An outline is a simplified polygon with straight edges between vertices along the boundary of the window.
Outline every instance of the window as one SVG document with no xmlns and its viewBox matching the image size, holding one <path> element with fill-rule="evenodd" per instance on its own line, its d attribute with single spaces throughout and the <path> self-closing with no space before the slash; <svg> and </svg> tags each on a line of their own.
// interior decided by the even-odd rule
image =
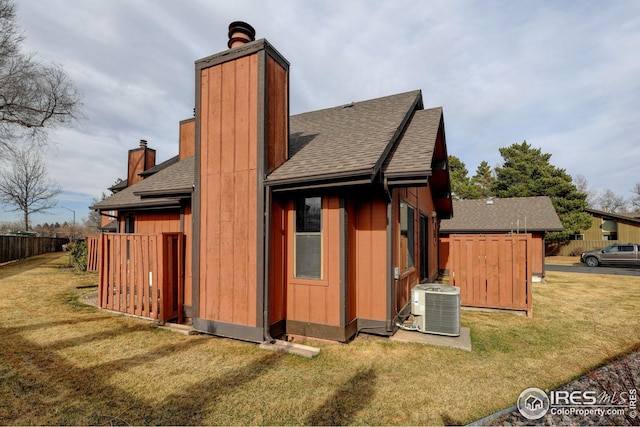
<svg viewBox="0 0 640 427">
<path fill-rule="evenodd" d="M 400 234 L 401 258 L 400 256 L 401 267 L 405 270 L 412 268 L 414 265 L 414 258 L 415 246 L 414 241 L 415 237 L 414 226 L 415 228 L 414 215 L 414 208 L 402 201 L 400 204 Z"/>
<path fill-rule="evenodd" d="M 624 246 L 619 246 L 619 250 L 622 252 L 634 252 L 634 246 L 632 245 L 622 245 Z"/>
<path fill-rule="evenodd" d="M 124 232 L 127 233 L 134 233 L 135 227 L 134 228 L 135 222 L 135 215 L 132 213 L 126 213 L 124 217 Z"/>
<path fill-rule="evenodd" d="M 295 204 L 296 217 L 295 234 L 295 278 L 322 279 L 322 201 L 321 197 L 310 197 L 298 199 Z"/>
<path fill-rule="evenodd" d="M 569 239 L 572 240 L 585 240 L 584 238 L 584 234 L 572 234 Z"/>
</svg>

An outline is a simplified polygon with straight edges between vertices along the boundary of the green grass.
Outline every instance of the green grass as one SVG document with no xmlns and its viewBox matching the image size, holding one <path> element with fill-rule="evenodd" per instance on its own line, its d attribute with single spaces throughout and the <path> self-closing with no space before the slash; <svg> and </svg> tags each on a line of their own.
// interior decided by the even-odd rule
<svg viewBox="0 0 640 427">
<path fill-rule="evenodd" d="M 82 304 L 77 297 L 90 290 L 76 288 L 97 283 L 96 273 L 78 273 L 57 267 L 68 264 L 68 256 L 52 254 L 2 266 L 0 275 L 0 424 L 25 425 L 342 425 L 428 425 L 467 423 L 514 404 L 519 393 L 527 387 L 553 389 L 604 363 L 610 355 L 623 354 L 638 348 L 640 333 L 640 277 L 549 273 L 547 283 L 534 284 L 534 318 L 527 318 L 509 313 L 463 311 L 462 324 L 471 328 L 473 351 L 392 342 L 385 338 L 361 335 L 349 344 L 308 343 L 323 348 L 315 360 L 265 351 L 252 344 L 206 336 L 186 336 L 161 330 L 154 323 L 108 313 Z"/>
</svg>

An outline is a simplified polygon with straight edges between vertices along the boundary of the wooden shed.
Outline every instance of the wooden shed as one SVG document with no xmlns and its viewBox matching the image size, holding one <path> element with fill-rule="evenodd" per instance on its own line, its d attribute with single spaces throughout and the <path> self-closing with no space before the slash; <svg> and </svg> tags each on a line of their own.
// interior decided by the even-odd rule
<svg viewBox="0 0 640 427">
<path fill-rule="evenodd" d="M 531 272 L 535 276 L 544 277 L 545 237 L 546 232 L 560 231 L 564 229 L 549 197 L 545 196 L 535 197 L 497 198 L 473 200 L 453 200 L 455 216 L 442 222 L 440 232 L 441 248 L 440 268 L 443 273 L 447 275 L 450 265 L 450 241 L 449 236 L 453 234 L 531 234 L 532 258 Z"/>
<path fill-rule="evenodd" d="M 424 109 L 420 90 L 289 116 L 289 62 L 266 40 L 254 40 L 254 30 L 245 23 L 231 23 L 229 49 L 196 62 L 196 103 L 194 120 L 181 122 L 180 154 L 171 162 L 154 166 L 152 173 L 141 171 L 142 181 L 124 187 L 94 208 L 104 212 L 117 212 L 120 234 L 161 235 L 178 231 L 183 240 L 184 292 L 180 314 L 199 331 L 255 342 L 268 341 L 285 333 L 347 341 L 359 331 L 390 336 L 407 314 L 412 286 L 438 277 L 438 237 L 440 222 L 452 214 L 443 113 L 441 108 Z M 141 292 L 121 283 L 126 277 L 101 273 L 101 291 L 112 300 Z M 127 256 L 111 258 L 116 262 L 127 262 L 136 252 L 127 250 Z M 114 269 L 113 265 L 103 262 L 102 269 Z M 152 303 L 157 295 L 146 296 Z"/>
</svg>

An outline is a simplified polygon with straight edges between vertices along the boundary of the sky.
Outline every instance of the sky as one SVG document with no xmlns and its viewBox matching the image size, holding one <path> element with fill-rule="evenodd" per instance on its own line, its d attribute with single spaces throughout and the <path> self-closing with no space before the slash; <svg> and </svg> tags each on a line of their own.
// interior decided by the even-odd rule
<svg viewBox="0 0 640 427">
<path fill-rule="evenodd" d="M 443 106 L 447 151 L 464 161 L 471 177 L 483 159 L 493 166 L 501 164 L 499 149 L 524 141 L 552 156 L 550 162 L 573 176 L 586 176 L 591 190 L 610 189 L 628 199 L 640 176 L 640 1 L 538 0 L 503 1 L 409 0 L 304 1 L 130 0 L 17 0 L 18 24 L 25 33 L 24 51 L 35 52 L 40 61 L 61 64 L 82 94 L 84 117 L 70 128 L 60 128 L 49 134 L 53 144 L 47 155 L 48 176 L 63 187 L 56 210 L 32 218 L 34 224 L 48 222 L 80 221 L 89 214 L 89 206 L 119 178 L 126 178 L 127 152 L 144 139 L 156 150 L 158 164 L 178 153 L 178 121 L 194 116 L 195 60 L 226 50 L 228 23 L 238 20 L 249 22 L 256 30 L 258 39 L 265 38 L 290 62 L 290 112 L 296 114 L 421 88 L 425 108 Z M 20 220 L 20 214 L 0 210 L 0 221 Z"/>
</svg>

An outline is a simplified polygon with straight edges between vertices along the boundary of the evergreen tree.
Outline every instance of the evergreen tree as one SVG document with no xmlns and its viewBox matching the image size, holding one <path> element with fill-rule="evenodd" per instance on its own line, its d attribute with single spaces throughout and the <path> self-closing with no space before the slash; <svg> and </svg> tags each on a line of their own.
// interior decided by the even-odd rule
<svg viewBox="0 0 640 427">
<path fill-rule="evenodd" d="M 448 157 L 450 176 L 452 196 L 455 200 L 466 199 L 477 199 L 481 197 L 475 186 L 473 186 L 469 177 L 468 176 L 468 171 L 465 164 L 458 157 L 450 155 Z"/>
<path fill-rule="evenodd" d="M 476 189 L 481 198 L 488 198 L 494 196 L 494 194 L 492 190 L 492 186 L 495 181 L 495 177 L 487 161 L 483 160 L 478 166 L 475 175 L 471 178 L 471 183 Z"/>
<path fill-rule="evenodd" d="M 496 196 L 501 198 L 514 197 L 547 196 L 551 198 L 554 207 L 565 229 L 564 232 L 548 233 L 547 240 L 561 240 L 591 227 L 591 218 L 583 209 L 587 207 L 586 194 L 579 192 L 571 178 L 564 169 L 557 168 L 550 163 L 551 154 L 542 153 L 541 149 L 534 149 L 526 141 L 522 143 L 499 149 L 504 161 L 501 167 L 496 167 L 496 180 L 492 187 Z"/>
</svg>

